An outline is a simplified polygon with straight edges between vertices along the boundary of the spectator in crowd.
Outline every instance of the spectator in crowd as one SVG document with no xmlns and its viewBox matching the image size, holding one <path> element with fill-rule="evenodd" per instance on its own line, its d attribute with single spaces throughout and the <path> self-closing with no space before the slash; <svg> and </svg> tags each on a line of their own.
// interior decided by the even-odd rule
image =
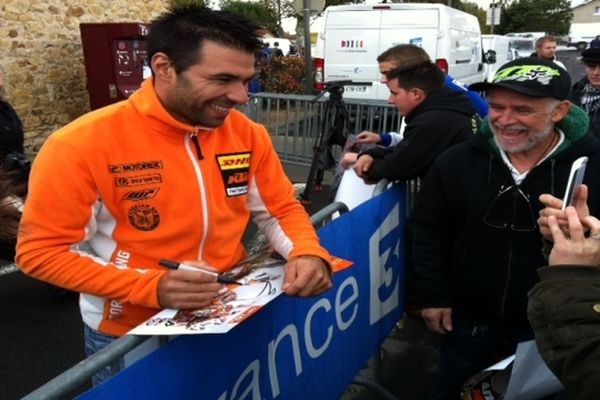
<svg viewBox="0 0 600 400">
<path fill-rule="evenodd" d="M 294 188 L 285 174 L 265 128 L 251 121 L 234 107 L 248 101 L 247 83 L 255 74 L 255 55 L 261 46 L 256 26 L 239 16 L 198 6 L 190 5 L 171 9 L 152 22 L 147 42 L 153 76 L 125 101 L 87 114 L 51 135 L 40 150 L 33 165 L 28 198 L 24 209 L 17 246 L 17 262 L 23 271 L 32 276 L 81 293 L 81 304 L 87 354 L 93 353 L 153 315 L 161 308 L 192 309 L 207 306 L 222 287 L 213 275 L 189 270 L 172 270 L 159 267 L 159 259 L 166 258 L 203 268 L 208 265 L 220 272 L 228 270 L 246 256 L 241 239 L 251 216 L 270 241 L 274 249 L 285 257 L 283 292 L 289 295 L 308 296 L 319 294 L 331 287 L 329 254 L 321 246 L 308 216 L 294 195 Z M 122 367 L 121 362 L 97 374 L 94 383 L 98 383 Z"/>
<path fill-rule="evenodd" d="M 537 57 L 551 61 L 558 65 L 566 71 L 566 66 L 560 61 L 556 59 L 556 52 L 557 42 L 555 37 L 551 36 L 544 36 L 537 39 L 535 43 L 536 51 L 530 56 Z"/>
<path fill-rule="evenodd" d="M 279 47 L 279 42 L 276 41 L 273 43 L 272 56 L 277 57 L 281 57 L 284 55 L 282 50 Z"/>
<path fill-rule="evenodd" d="M 14 249 L 16 242 L 18 224 L 21 216 L 20 203 L 19 199 L 21 195 L 22 188 L 15 187 L 11 175 L 4 170 L 0 169 L 0 259 L 4 261 L 8 261 L 12 262 L 14 258 Z"/>
<path fill-rule="evenodd" d="M 540 227 L 553 243 L 548 262 L 549 266 L 538 269 L 541 280 L 529 293 L 528 317 L 535 334 L 537 346 L 543 358 L 565 387 L 570 399 L 596 399 L 598 395 L 600 352 L 600 309 L 598 305 L 600 298 L 600 221 L 594 217 L 589 215 L 585 206 L 585 195 L 579 203 L 584 207 L 567 207 L 565 211 L 560 210 L 561 200 L 545 193 L 539 200 L 548 205 L 540 219 Z M 582 192 L 587 194 L 587 187 L 582 187 Z M 564 223 L 561 230 L 559 219 Z"/>
<path fill-rule="evenodd" d="M 599 180 L 600 141 L 588 131 L 588 118 L 584 111 L 568 102 L 571 83 L 568 73 L 549 60 L 530 57 L 514 60 L 501 66 L 492 82 L 483 82 L 469 86 L 472 90 L 486 91 L 490 109 L 479 133 L 466 142 L 449 149 L 437 159 L 421 186 L 412 211 L 413 229 L 413 263 L 417 278 L 418 293 L 423 306 L 422 314 L 429 329 L 441 335 L 438 375 L 434 390 L 434 399 L 458 399 L 461 387 L 469 377 L 492 364 L 497 358 L 514 353 L 517 343 L 533 339 L 533 333 L 527 321 L 527 293 L 538 280 L 536 270 L 546 263 L 541 251 L 542 238 L 536 223 L 536 216 L 543 206 L 537 198 L 542 193 L 563 193 L 572 161 L 581 156 L 589 156 L 592 170 L 586 179 L 592 182 Z M 600 211 L 600 196 L 592 201 L 594 212 Z"/>
<path fill-rule="evenodd" d="M 267 62 L 270 57 L 271 57 L 272 51 L 269 42 L 264 42 L 262 49 L 259 51 L 258 56 L 259 61 L 263 63 Z"/>
<path fill-rule="evenodd" d="M 403 125 L 400 132 L 385 132 L 377 133 L 369 131 L 364 131 L 358 134 L 356 138 L 357 145 L 370 144 L 377 144 L 381 146 L 388 147 L 394 146 L 401 142 L 403 138 L 403 129 L 405 125 Z M 470 90 L 462 83 L 451 77 L 447 73 L 445 76 L 445 86 L 455 92 L 465 92 L 471 101 L 476 110 L 478 115 L 483 119 L 487 115 L 488 105 L 479 93 Z M 380 55 L 377 59 L 379 66 L 379 71 L 381 74 L 381 83 L 386 83 L 385 74 L 397 66 L 396 57 L 397 52 L 393 48 Z M 357 153 L 345 153 L 342 162 L 342 168 L 348 168 L 356 162 Z M 426 60 L 430 60 L 429 56 L 423 49 L 414 51 L 418 53 L 419 59 Z M 400 49 L 400 46 L 394 47 Z M 402 62 L 402 57 L 399 61 Z"/>
<path fill-rule="evenodd" d="M 20 118 L 6 98 L 6 93 L 4 85 L 5 79 L 3 71 L 0 68 L 0 168 L 10 172 L 14 184 L 25 188 L 25 192 L 30 168 L 30 163 L 24 153 L 24 139 L 23 126 Z"/>
<path fill-rule="evenodd" d="M 16 227 L 14 231 L 10 221 L 20 216 L 23 200 L 26 195 L 30 163 L 24 154 L 24 136 L 22 123 L 18 115 L 8 101 L 6 97 L 4 72 L 0 69 L 0 183 L 2 190 L 0 197 L 0 205 L 3 215 L 9 218 L 8 224 L 3 231 L 6 235 L 0 235 L 0 258 L 5 262 L 13 262 L 15 257 Z"/>
<path fill-rule="evenodd" d="M 587 112 L 590 119 L 590 127 L 597 136 L 600 137 L 600 48 L 590 48 L 585 50 L 581 54 L 581 61 L 585 66 L 585 76 L 573 85 L 569 98 L 575 104 L 581 107 Z"/>
<path fill-rule="evenodd" d="M 393 180 L 406 180 L 424 177 L 436 158 L 446 149 L 471 137 L 479 119 L 476 115 L 476 111 L 468 97 L 461 91 L 453 91 L 444 86 L 444 73 L 429 58 L 426 52 L 418 46 L 404 44 L 389 49 L 379 56 L 380 69 L 384 74 L 386 83 L 391 93 L 389 102 L 395 105 L 406 121 L 403 140 L 393 147 L 376 147 L 360 152 L 353 169 L 368 184 L 382 179 Z M 410 247 L 406 255 L 407 285 L 405 300 L 407 313 L 413 316 L 419 316 L 420 302 L 416 294 L 410 252 Z M 412 239 L 412 220 L 406 222 L 405 242 L 410 243 Z M 419 320 L 417 326 L 423 324 Z"/>
<path fill-rule="evenodd" d="M 403 44 L 389 49 L 378 57 L 380 68 L 384 73 L 386 83 L 391 92 L 389 102 L 395 105 L 401 115 L 405 117 L 406 123 L 403 140 L 395 146 L 388 148 L 372 148 L 360 153 L 354 166 L 357 175 L 368 183 L 376 182 L 381 179 L 396 180 L 405 180 L 424 176 L 435 159 L 441 152 L 453 145 L 469 138 L 473 132 L 474 116 L 476 112 L 469 99 L 463 92 L 454 92 L 444 86 L 444 73 L 432 62 L 421 47 Z M 387 61 L 389 53 L 393 53 L 393 61 Z"/>
<path fill-rule="evenodd" d="M 597 35 L 590 43 L 590 48 L 599 48 L 600 46 L 600 35 Z"/>
</svg>

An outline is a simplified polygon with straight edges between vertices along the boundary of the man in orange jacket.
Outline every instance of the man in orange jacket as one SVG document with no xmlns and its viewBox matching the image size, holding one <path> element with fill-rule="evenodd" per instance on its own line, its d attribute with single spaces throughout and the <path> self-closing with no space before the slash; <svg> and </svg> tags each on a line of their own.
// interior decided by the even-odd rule
<svg viewBox="0 0 600 400">
<path fill-rule="evenodd" d="M 265 128 L 251 121 L 234 107 L 248 101 L 247 84 L 255 74 L 255 54 L 262 45 L 256 34 L 257 27 L 240 17 L 202 7 L 188 6 L 168 11 L 153 22 L 147 39 L 149 60 L 153 73 L 129 99 L 87 114 L 51 135 L 38 154 L 32 169 L 29 194 L 20 229 L 17 248 L 17 262 L 25 273 L 37 278 L 81 293 L 80 306 L 86 332 L 86 351 L 91 354 L 151 316 L 161 308 L 190 309 L 206 306 L 222 287 L 213 275 L 183 270 L 168 270 L 159 266 L 158 260 L 166 258 L 198 266 L 208 265 L 219 271 L 226 271 L 246 256 L 241 237 L 251 216 L 268 238 L 273 248 L 287 259 L 283 290 L 288 295 L 312 296 L 331 288 L 329 254 L 320 245 L 309 218 L 294 196 L 294 189 L 284 172 Z"/>
</svg>

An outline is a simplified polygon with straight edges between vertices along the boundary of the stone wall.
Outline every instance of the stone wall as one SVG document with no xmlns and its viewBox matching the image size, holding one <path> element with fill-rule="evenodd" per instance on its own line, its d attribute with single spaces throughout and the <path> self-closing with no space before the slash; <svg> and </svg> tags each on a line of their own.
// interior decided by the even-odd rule
<svg viewBox="0 0 600 400">
<path fill-rule="evenodd" d="M 585 23 L 600 22 L 600 14 L 595 14 L 595 9 L 600 6 L 600 1 L 596 0 L 592 0 L 585 4 L 582 4 L 577 7 L 573 8 L 573 18 L 572 22 L 581 23 Z"/>
<path fill-rule="evenodd" d="M 79 27 L 80 22 L 148 22 L 166 9 L 168 2 L 163 0 L 1 0 L 0 5 L 0 48 L 2 52 L 0 67 L 5 73 L 6 96 L 24 122 L 27 153 L 32 157 L 50 133 L 90 110 Z"/>
</svg>

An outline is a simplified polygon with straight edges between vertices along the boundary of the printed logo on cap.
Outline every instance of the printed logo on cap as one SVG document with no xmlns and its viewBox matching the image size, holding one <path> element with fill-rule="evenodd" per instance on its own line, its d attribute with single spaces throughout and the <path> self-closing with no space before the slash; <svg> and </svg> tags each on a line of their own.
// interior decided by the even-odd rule
<svg viewBox="0 0 600 400">
<path fill-rule="evenodd" d="M 505 81 L 513 81 L 522 82 L 535 81 L 543 85 L 550 85 L 553 78 L 560 76 L 560 72 L 558 69 L 543 65 L 513 65 L 497 72 L 496 76 L 494 78 L 493 83 L 499 83 Z"/>
</svg>

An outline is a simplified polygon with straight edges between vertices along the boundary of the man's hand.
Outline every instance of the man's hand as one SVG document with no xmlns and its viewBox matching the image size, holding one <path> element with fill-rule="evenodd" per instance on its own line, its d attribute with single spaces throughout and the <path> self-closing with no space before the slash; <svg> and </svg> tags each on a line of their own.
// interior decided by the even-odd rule
<svg viewBox="0 0 600 400">
<path fill-rule="evenodd" d="M 357 160 L 353 168 L 357 175 L 365 181 L 365 183 L 369 183 L 368 171 L 369 171 L 373 163 L 374 159 L 370 155 L 362 154 Z"/>
<path fill-rule="evenodd" d="M 341 162 L 341 166 L 345 169 L 347 169 L 351 167 L 357 160 L 357 155 L 359 154 L 352 152 L 348 152 L 343 155 Z"/>
<path fill-rule="evenodd" d="M 321 294 L 332 287 L 329 269 L 327 265 L 321 258 L 313 256 L 299 256 L 291 259 L 284 265 L 284 275 L 283 292 L 289 295 L 295 295 L 303 297 L 311 296 Z"/>
<path fill-rule="evenodd" d="M 436 333 L 444 335 L 452 330 L 452 308 L 426 308 L 421 311 L 422 318 L 423 317 L 428 328 Z"/>
<path fill-rule="evenodd" d="M 364 131 L 357 135 L 357 143 L 362 144 L 371 144 L 369 143 L 377 144 L 381 142 L 381 137 L 379 134 L 372 132 L 368 131 Z"/>
<path fill-rule="evenodd" d="M 553 238 L 554 244 L 549 257 L 549 265 L 575 265 L 600 266 L 600 221 L 592 216 L 587 216 L 581 222 L 574 207 L 568 207 L 565 211 L 568 221 L 568 228 L 569 236 L 566 236 L 558 223 L 556 217 L 552 216 L 548 216 L 548 225 Z M 590 235 L 588 238 L 585 237 L 584 226 L 590 229 Z"/>
<path fill-rule="evenodd" d="M 555 217 L 559 226 L 563 231 L 566 236 L 569 236 L 569 224 L 564 210 L 562 210 L 562 200 L 551 195 L 547 194 L 542 194 L 539 198 L 540 202 L 546 207 L 540 211 L 538 221 L 540 232 L 545 240 L 552 242 L 553 240 L 548 224 L 548 217 L 553 216 Z M 588 189 L 586 185 L 580 185 L 576 190 L 573 197 L 573 206 L 575 209 L 580 220 L 582 220 L 589 216 L 589 209 L 587 205 Z"/>
<path fill-rule="evenodd" d="M 216 282 L 216 276 L 200 271 L 181 270 L 170 270 L 159 280 L 158 289 L 158 296 L 160 305 L 164 308 L 181 309 L 191 309 L 200 308 L 209 304 L 224 285 Z M 185 261 L 184 264 L 196 266 L 203 269 L 211 269 L 203 261 Z"/>
</svg>

